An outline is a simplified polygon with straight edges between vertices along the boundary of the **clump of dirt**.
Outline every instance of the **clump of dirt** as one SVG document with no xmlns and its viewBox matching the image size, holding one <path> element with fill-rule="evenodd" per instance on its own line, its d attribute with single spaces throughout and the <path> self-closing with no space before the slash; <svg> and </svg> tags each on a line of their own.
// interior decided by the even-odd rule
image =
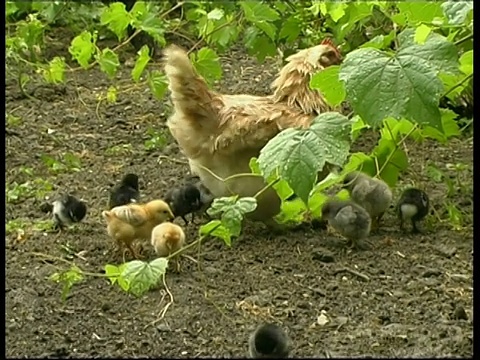
<svg viewBox="0 0 480 360">
<path fill-rule="evenodd" d="M 241 357 L 246 355 L 248 336 L 261 321 L 280 322 L 292 339 L 294 357 L 331 356 L 346 357 L 374 356 L 397 357 L 470 357 L 473 352 L 472 254 L 473 228 L 471 223 L 456 232 L 448 222 L 439 223 L 432 214 L 427 222 L 425 234 L 416 236 L 401 234 L 393 210 L 385 217 L 382 231 L 371 238 L 376 247 L 372 251 L 347 252 L 339 245 L 340 239 L 319 230 L 305 229 L 280 236 L 268 233 L 260 224 L 247 224 L 241 237 L 228 247 L 216 240 L 208 240 L 199 250 L 198 264 L 184 258 L 182 274 L 169 273 L 166 281 L 174 300 L 162 320 L 157 319 L 170 298 L 163 289 L 152 291 L 139 299 L 126 294 L 103 278 L 89 278 L 74 287 L 66 302 L 61 301 L 61 286 L 48 279 L 51 274 L 66 265 L 58 260 L 47 260 L 38 253 L 76 262 L 84 271 L 101 272 L 105 264 L 121 261 L 113 252 L 100 213 L 106 207 L 109 187 L 126 172 L 139 173 L 144 200 L 161 196 L 188 173 L 188 167 L 177 145 L 169 135 L 166 148 L 147 152 L 144 142 L 150 138 L 148 131 L 167 131 L 165 121 L 170 111 L 168 103 L 155 100 L 147 88 L 120 95 L 118 103 L 97 105 L 97 95 L 112 85 L 98 70 L 76 72 L 64 86 L 36 84 L 35 99 L 23 98 L 14 79 L 6 78 L 7 112 L 21 118 L 20 124 L 9 126 L 6 141 L 7 187 L 32 179 L 24 168 L 30 168 L 35 176 L 54 185 L 50 198 L 63 191 L 74 192 L 89 204 L 88 216 L 78 227 L 58 235 L 36 231 L 19 237 L 14 233 L 6 237 L 6 349 L 9 357 Z M 447 163 L 472 164 L 472 141 L 462 138 L 445 145 L 432 142 L 407 144 L 411 168 L 401 179 L 401 187 L 413 180 L 428 190 L 437 215 L 443 217 L 446 183 L 433 183 L 426 173 L 428 160 L 444 168 Z M 261 65 L 237 49 L 221 58 L 225 76 L 218 86 L 219 90 L 230 93 L 266 94 L 279 63 L 271 61 Z M 44 200 L 31 196 L 6 205 L 6 219 L 47 219 L 38 206 Z M 81 161 L 81 171 L 52 172 L 41 158 L 46 155 L 57 159 L 67 152 L 75 154 Z M 456 192 L 449 200 L 471 213 L 473 174 L 466 173 L 459 181 L 468 190 Z M 130 67 L 124 66 L 114 82 L 130 82 Z M 370 136 L 361 139 L 356 148 L 371 149 L 375 144 Z M 197 236 L 199 226 L 192 224 L 185 228 L 190 241 Z M 133 53 L 125 52 L 125 58 L 134 57 Z"/>
</svg>

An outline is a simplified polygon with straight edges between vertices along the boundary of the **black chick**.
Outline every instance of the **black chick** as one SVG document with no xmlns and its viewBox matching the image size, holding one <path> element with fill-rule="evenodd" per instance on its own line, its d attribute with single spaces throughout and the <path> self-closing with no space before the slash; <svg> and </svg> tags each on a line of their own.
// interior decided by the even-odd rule
<svg viewBox="0 0 480 360">
<path fill-rule="evenodd" d="M 184 220 L 185 224 L 189 224 L 185 216 L 191 213 L 192 215 L 192 223 L 194 219 L 194 212 L 200 210 L 202 206 L 201 201 L 201 197 L 200 190 L 193 184 L 188 184 L 188 183 L 180 187 L 172 189 L 168 191 L 163 200 L 169 204 L 170 208 L 175 216 L 176 217 L 180 216 Z"/>
<path fill-rule="evenodd" d="M 428 214 L 429 208 L 429 198 L 426 192 L 422 190 L 415 188 L 407 188 L 402 194 L 397 204 L 397 214 L 399 218 L 400 222 L 400 230 L 404 230 L 404 220 L 410 220 L 412 224 L 412 233 L 418 233 L 421 231 L 418 228 L 416 223 L 424 218 Z"/>
<path fill-rule="evenodd" d="M 256 329 L 249 338 L 249 354 L 250 358 L 287 358 L 290 351 L 289 339 L 286 333 L 278 326 L 274 324 L 263 324 Z"/>
<path fill-rule="evenodd" d="M 53 217 L 55 224 L 55 228 L 62 230 L 66 226 L 82 221 L 85 216 L 86 216 L 87 208 L 86 204 L 73 196 L 68 194 L 63 194 L 61 198 L 53 202 L 52 206 L 52 210 Z"/>
<path fill-rule="evenodd" d="M 121 182 L 114 187 L 110 192 L 109 205 L 110 210 L 115 207 L 129 204 L 133 202 L 137 202 L 140 197 L 138 180 L 138 176 L 135 174 L 129 173 L 122 178 Z"/>
</svg>

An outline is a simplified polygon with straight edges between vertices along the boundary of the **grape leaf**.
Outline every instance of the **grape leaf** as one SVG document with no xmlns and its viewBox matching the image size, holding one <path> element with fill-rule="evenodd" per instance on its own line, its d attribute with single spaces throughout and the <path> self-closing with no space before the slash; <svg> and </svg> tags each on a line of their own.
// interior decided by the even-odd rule
<svg viewBox="0 0 480 360">
<path fill-rule="evenodd" d="M 138 56 L 135 63 L 134 67 L 131 72 L 132 78 L 135 82 L 139 81 L 144 70 L 151 58 L 149 55 L 149 49 L 147 45 L 144 45 L 137 53 Z"/>
<path fill-rule="evenodd" d="M 423 45 L 415 44 L 413 40 L 414 30 L 410 28 L 408 33 L 404 30 L 400 48 L 394 56 L 382 51 L 367 48 L 355 50 L 348 54 L 340 69 L 340 80 L 344 81 L 347 95 L 356 113 L 360 115 L 369 125 L 377 126 L 388 116 L 399 118 L 403 117 L 441 129 L 442 124 L 438 104 L 443 88 L 442 83 L 437 76 L 440 71 L 458 71 L 458 64 L 455 46 L 439 35 L 431 33 Z"/>
<path fill-rule="evenodd" d="M 260 152 L 258 160 L 262 174 L 266 178 L 278 171 L 279 177 L 285 180 L 294 192 L 307 204 L 309 194 L 315 184 L 318 171 L 322 170 L 326 162 L 336 165 L 342 166 L 349 153 L 351 121 L 346 117 L 336 112 L 328 112 L 319 115 L 313 121 L 310 128 L 304 129 L 289 128 L 284 130 L 268 142 Z"/>
<path fill-rule="evenodd" d="M 97 53 L 95 57 L 99 64 L 102 71 L 106 73 L 111 80 L 115 76 L 120 65 L 119 59 L 117 54 L 108 48 L 104 48 L 101 53 Z"/>
<path fill-rule="evenodd" d="M 250 56 L 255 56 L 259 62 L 263 62 L 267 56 L 274 56 L 277 54 L 277 50 L 276 46 L 271 39 L 263 35 L 259 35 L 254 37 L 248 43 L 246 42 L 247 47 L 247 51 Z M 246 40 L 247 42 L 247 37 Z"/>
<path fill-rule="evenodd" d="M 440 109 L 442 116 L 442 120 L 443 132 L 429 126 L 424 127 L 421 131 L 422 137 L 430 138 L 440 142 L 444 144 L 452 137 L 461 135 L 460 129 L 458 125 L 457 119 L 458 115 L 450 109 Z"/>
<path fill-rule="evenodd" d="M 396 4 L 401 14 L 405 15 L 407 19 L 410 24 L 415 24 L 421 22 L 432 22 L 433 19 L 438 17 L 443 18 L 443 11 L 440 2 L 430 1 L 403 1 Z"/>
<path fill-rule="evenodd" d="M 302 26 L 301 28 L 302 23 L 296 18 L 292 16 L 287 19 L 283 24 L 279 33 L 278 38 L 281 39 L 286 39 L 287 42 L 290 43 L 294 42 L 298 37 L 302 30 Z"/>
<path fill-rule="evenodd" d="M 240 4 L 244 12 L 246 19 L 251 22 L 260 29 L 273 41 L 275 40 L 275 36 L 277 29 L 273 22 L 280 19 L 280 17 L 276 10 L 272 9 L 269 5 L 259 2 L 255 1 L 241 1 Z"/>
<path fill-rule="evenodd" d="M 92 57 L 96 50 L 95 45 L 96 38 L 88 31 L 84 31 L 75 37 L 71 42 L 69 49 L 69 51 L 73 58 L 85 69 L 87 68 Z"/>
<path fill-rule="evenodd" d="M 208 38 L 209 43 L 213 42 L 221 47 L 225 48 L 226 47 L 237 39 L 239 34 L 240 28 L 235 25 L 235 23 L 232 23 L 232 16 L 228 16 L 217 21 L 214 28 L 217 29 L 209 35 Z"/>
<path fill-rule="evenodd" d="M 442 3 L 441 6 L 446 17 L 447 17 L 449 24 L 456 25 L 463 25 L 470 11 L 473 10 L 473 1 L 454 1 L 450 0 Z"/>
<path fill-rule="evenodd" d="M 219 80 L 222 75 L 222 69 L 219 60 L 218 55 L 211 49 L 205 47 L 201 49 L 195 54 L 193 52 L 190 56 L 192 62 L 199 74 L 205 78 L 207 82 L 211 82 L 214 80 Z"/>
<path fill-rule="evenodd" d="M 139 29 L 145 31 L 148 35 L 152 36 L 155 41 L 161 45 L 165 47 L 166 41 L 164 35 L 165 31 L 164 24 L 162 20 L 154 13 L 147 13 L 142 21 L 139 25 Z"/>
<path fill-rule="evenodd" d="M 323 70 L 317 73 L 311 78 L 310 84 L 310 88 L 319 90 L 330 105 L 335 106 L 341 104 L 345 97 L 345 90 L 344 83 L 339 80 L 339 73 L 340 67 L 335 65 L 336 66 L 330 66 Z"/>
<path fill-rule="evenodd" d="M 52 83 L 62 83 L 64 80 L 65 66 L 65 62 L 63 58 L 59 57 L 54 57 L 49 63 L 49 64 L 48 68 L 44 70 L 43 74 L 46 81 Z"/>
<path fill-rule="evenodd" d="M 370 47 L 378 49 L 383 49 L 388 48 L 395 37 L 395 32 L 393 29 L 389 34 L 385 35 L 378 35 L 371 39 L 367 42 L 361 45 L 360 48 Z"/>
<path fill-rule="evenodd" d="M 469 75 L 473 74 L 473 50 L 466 51 L 468 52 L 463 53 L 459 60 L 460 64 L 460 69 L 464 74 Z"/>
<path fill-rule="evenodd" d="M 127 264 L 128 263 L 125 263 L 118 266 L 109 264 L 105 265 L 105 273 L 113 286 L 116 282 L 124 291 L 128 291 L 129 285 L 128 283 L 121 275 L 125 268 Z"/>
<path fill-rule="evenodd" d="M 207 14 L 207 18 L 210 20 L 219 20 L 223 18 L 224 16 L 224 10 L 223 10 L 219 8 L 215 8 Z"/>
<path fill-rule="evenodd" d="M 280 18 L 279 14 L 273 9 L 269 5 L 256 1 L 240 1 L 240 5 L 244 12 L 246 19 L 256 25 L 260 22 L 271 22 L 279 20 Z"/>
<path fill-rule="evenodd" d="M 100 19 L 102 25 L 106 25 L 117 37 L 121 41 L 125 36 L 127 27 L 130 23 L 131 19 L 130 14 L 126 10 L 125 4 L 118 2 L 114 2 L 109 5 L 103 12 Z"/>
<path fill-rule="evenodd" d="M 416 28 L 415 33 L 414 39 L 417 44 L 424 44 L 426 40 L 432 29 L 428 26 L 424 24 L 422 24 Z"/>
<path fill-rule="evenodd" d="M 229 230 L 224 226 L 220 220 L 213 220 L 206 224 L 201 226 L 199 230 L 201 236 L 210 235 L 222 239 L 227 246 L 231 246 L 231 239 L 232 235 Z"/>
<path fill-rule="evenodd" d="M 168 88 L 168 82 L 166 77 L 165 74 L 157 70 L 154 70 L 148 73 L 148 84 L 152 92 L 157 99 L 162 99 L 164 96 Z"/>
<path fill-rule="evenodd" d="M 277 216 L 276 214 L 275 220 L 280 223 L 300 223 L 304 218 L 304 213 L 308 210 L 306 205 L 304 203 L 299 197 L 295 199 L 290 201 L 283 201 L 281 205 L 281 211 Z"/>
<path fill-rule="evenodd" d="M 246 197 L 238 198 L 238 196 L 233 196 L 229 197 L 224 197 L 215 199 L 210 207 L 207 211 L 208 215 L 214 216 L 221 215 L 221 224 L 229 231 L 232 236 L 239 236 L 241 232 L 241 224 L 245 214 L 252 212 L 256 209 L 257 205 L 256 199 L 252 197 Z"/>
<path fill-rule="evenodd" d="M 336 24 L 345 14 L 345 10 L 348 6 L 348 4 L 340 2 L 329 2 L 327 3 L 328 13 L 332 19 Z"/>
<path fill-rule="evenodd" d="M 459 74 L 458 53 L 455 45 L 444 37 L 434 32 L 432 32 L 428 35 L 424 44 L 420 45 L 415 43 L 415 29 L 408 28 L 398 35 L 398 39 L 400 47 L 398 52 L 402 54 L 412 54 L 425 60 L 440 73 L 445 72 L 453 74 Z"/>
<path fill-rule="evenodd" d="M 157 284 L 161 276 L 165 273 L 168 266 L 168 260 L 165 258 L 158 258 L 148 263 L 138 260 L 128 262 L 121 274 L 121 277 L 128 282 L 129 286 L 128 291 L 136 296 L 140 296 L 149 290 L 155 285 Z"/>
</svg>

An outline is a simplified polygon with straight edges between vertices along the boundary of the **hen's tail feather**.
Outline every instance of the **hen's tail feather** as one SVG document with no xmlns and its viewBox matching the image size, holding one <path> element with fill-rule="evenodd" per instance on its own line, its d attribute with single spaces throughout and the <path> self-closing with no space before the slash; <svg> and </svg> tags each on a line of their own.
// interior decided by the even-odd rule
<svg viewBox="0 0 480 360">
<path fill-rule="evenodd" d="M 187 52 L 175 45 L 171 45 L 164 49 L 164 70 L 169 82 L 169 89 L 171 92 L 171 98 L 176 110 L 181 112 L 191 119 L 197 121 L 208 119 L 216 118 L 217 114 L 214 103 L 217 98 L 214 92 L 209 89 L 204 79 L 197 74 L 188 56 Z"/>
</svg>

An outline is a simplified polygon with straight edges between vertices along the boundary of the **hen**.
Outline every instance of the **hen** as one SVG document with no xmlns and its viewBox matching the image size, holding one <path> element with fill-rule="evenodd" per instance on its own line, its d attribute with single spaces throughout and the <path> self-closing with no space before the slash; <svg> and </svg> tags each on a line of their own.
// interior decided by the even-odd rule
<svg viewBox="0 0 480 360">
<path fill-rule="evenodd" d="M 332 110 L 318 91 L 310 89 L 309 84 L 311 75 L 331 65 L 340 63 L 341 59 L 339 52 L 329 40 L 320 45 L 302 50 L 287 59 L 288 63 L 282 68 L 272 86 L 275 92 L 269 96 L 233 95 L 220 94 L 210 89 L 203 78 L 197 74 L 186 52 L 173 44 L 164 50 L 165 72 L 168 79 L 174 111 L 167 124 L 171 133 L 189 160 L 191 172 L 198 175 L 203 183 L 215 197 L 229 196 L 235 194 L 242 196 L 252 196 L 265 186 L 263 179 L 256 177 L 237 177 L 226 183 L 220 180 L 239 173 L 250 173 L 249 162 L 252 157 L 258 157 L 260 151 L 266 143 L 284 129 L 294 127 L 308 127 L 317 114 Z M 261 220 L 271 224 L 270 219 L 279 212 L 281 203 L 275 191 L 270 189 L 257 198 L 258 205 L 255 211 L 249 214 L 253 220 Z M 327 166 L 319 177 L 321 181 L 328 173 Z"/>
<path fill-rule="evenodd" d="M 107 223 L 107 231 L 110 237 L 114 239 L 118 245 L 125 245 L 135 258 L 139 257 L 132 245 L 133 241 L 137 239 L 150 240 L 153 228 L 158 225 L 164 222 L 174 218 L 168 204 L 161 200 L 154 200 L 144 204 L 131 204 L 115 207 L 109 211 L 103 211 L 102 214 Z"/>
</svg>

